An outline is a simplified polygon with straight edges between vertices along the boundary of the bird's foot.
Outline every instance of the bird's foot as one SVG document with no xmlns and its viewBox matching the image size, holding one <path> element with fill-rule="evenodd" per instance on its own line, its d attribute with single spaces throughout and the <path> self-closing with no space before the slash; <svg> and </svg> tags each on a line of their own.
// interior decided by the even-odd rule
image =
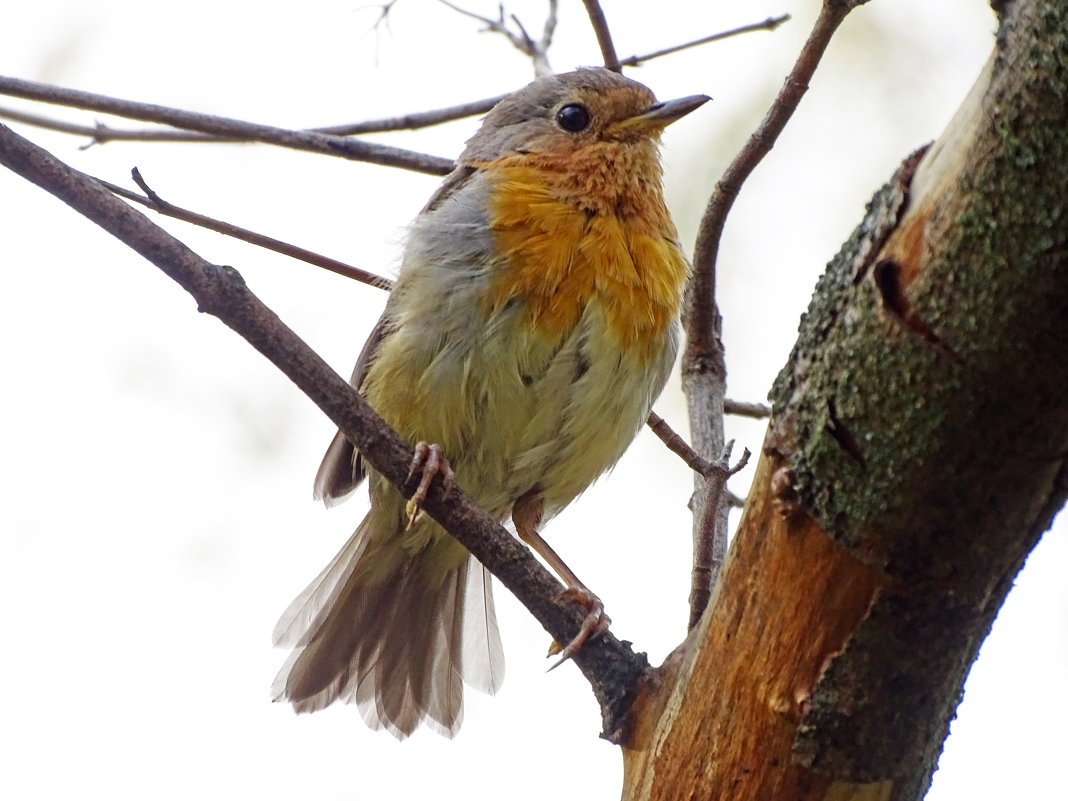
<svg viewBox="0 0 1068 801">
<path fill-rule="evenodd" d="M 407 485 L 419 478 L 418 485 L 405 507 L 408 518 L 407 529 L 411 528 L 423 517 L 422 505 L 425 501 L 431 484 L 437 475 L 441 475 L 443 492 L 447 493 L 454 484 L 455 478 L 453 471 L 446 458 L 440 445 L 421 441 L 416 444 L 407 480 Z"/>
<path fill-rule="evenodd" d="M 571 600 L 583 607 L 588 612 L 578 633 L 567 645 L 562 647 L 554 641 L 550 647 L 548 656 L 559 655 L 559 659 L 548 670 L 553 670 L 574 656 L 588 640 L 597 638 L 607 632 L 611 623 L 610 617 L 605 614 L 603 602 L 593 593 L 582 585 L 567 588 L 557 596 L 557 600 Z"/>
</svg>

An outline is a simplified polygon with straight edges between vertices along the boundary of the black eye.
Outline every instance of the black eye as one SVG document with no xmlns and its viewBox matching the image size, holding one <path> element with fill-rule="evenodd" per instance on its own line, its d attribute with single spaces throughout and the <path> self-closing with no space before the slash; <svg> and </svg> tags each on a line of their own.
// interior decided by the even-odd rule
<svg viewBox="0 0 1068 801">
<path fill-rule="evenodd" d="M 587 128 L 590 122 L 590 114 L 587 108 L 583 105 L 576 103 L 571 103 L 560 108 L 556 115 L 556 121 L 563 130 L 574 133 L 579 132 Z"/>
</svg>

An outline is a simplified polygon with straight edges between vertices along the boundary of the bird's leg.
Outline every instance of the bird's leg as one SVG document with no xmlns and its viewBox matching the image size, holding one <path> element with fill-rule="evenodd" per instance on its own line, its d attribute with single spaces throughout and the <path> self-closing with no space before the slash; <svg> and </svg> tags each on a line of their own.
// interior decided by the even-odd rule
<svg viewBox="0 0 1068 801">
<path fill-rule="evenodd" d="M 583 584 L 549 544 L 541 537 L 537 530 L 543 513 L 543 501 L 537 490 L 532 490 L 519 498 L 512 508 L 512 519 L 521 540 L 534 549 L 567 584 L 567 588 L 557 598 L 573 600 L 586 610 L 587 614 L 577 635 L 562 649 L 554 642 L 549 655 L 558 653 L 560 658 L 550 669 L 554 669 L 570 658 L 590 639 L 599 636 L 608 630 L 611 620 L 604 612 L 604 606 L 601 600 Z"/>
<path fill-rule="evenodd" d="M 422 505 L 425 501 L 430 486 L 435 476 L 441 474 L 443 491 L 447 492 L 453 485 L 455 478 L 453 471 L 444 455 L 441 445 L 419 441 L 415 446 L 411 465 L 406 483 L 412 483 L 418 475 L 419 483 L 405 507 L 408 518 L 407 528 L 414 526 L 422 515 Z"/>
</svg>

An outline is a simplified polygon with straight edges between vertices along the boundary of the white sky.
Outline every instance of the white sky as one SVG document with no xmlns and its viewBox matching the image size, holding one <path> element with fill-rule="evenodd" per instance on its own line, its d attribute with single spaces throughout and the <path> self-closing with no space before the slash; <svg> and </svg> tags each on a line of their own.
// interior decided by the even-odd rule
<svg viewBox="0 0 1068 801">
<path fill-rule="evenodd" d="M 5 638 L 0 677 L 7 696 L 0 724 L 0 797 L 9 798 L 415 798 L 619 798 L 619 752 L 597 738 L 600 716 L 583 679 L 572 666 L 545 675 L 547 636 L 503 590 L 497 594 L 509 673 L 502 693 L 491 699 L 469 692 L 465 728 L 452 743 L 425 731 L 402 744 L 365 728 L 355 709 L 342 706 L 301 718 L 269 700 L 269 685 L 285 654 L 269 647 L 275 618 L 333 554 L 363 514 L 362 498 L 328 513 L 310 501 L 310 481 L 333 427 L 281 375 L 150 265 L 41 191 L 0 171 L 1 355 L 7 377 L 0 407 L 0 599 Z M 6 7 L 0 34 L 0 74 L 291 127 L 331 124 L 444 105 L 508 91 L 530 80 L 530 65 L 497 37 L 475 34 L 475 24 L 427 0 L 398 2 L 388 32 L 370 33 L 376 12 L 356 1 L 143 3 L 132 0 L 45 0 Z M 817 275 L 862 214 L 863 204 L 909 151 L 939 134 L 989 54 L 995 20 L 982 0 L 875 0 L 847 22 L 790 128 L 748 185 L 729 222 L 719 264 L 731 396 L 760 401 L 786 357 Z M 125 185 L 135 164 L 164 198 L 374 270 L 394 270 L 405 225 L 437 185 L 431 177 L 258 146 L 111 144 L 78 151 L 79 138 L 14 127 L 85 171 Z M 1053 798 L 1061 784 L 1068 702 L 1058 688 L 1068 665 L 1068 548 L 1062 519 L 1030 559 L 975 666 L 929 799 Z M 666 135 L 667 190 L 684 242 L 692 242 L 703 199 L 780 84 L 818 7 L 815 0 L 724 4 L 663 0 L 653 5 L 609 1 L 604 4 L 623 56 L 785 12 L 796 16 L 785 28 L 687 52 L 630 72 L 664 99 L 705 91 L 716 99 Z M 548 527 L 547 537 L 606 603 L 617 633 L 659 661 L 685 633 L 689 548 L 687 470 L 645 433 L 615 471 Z M 206 232 L 163 221 L 206 259 L 236 266 L 259 295 L 346 376 L 385 298 L 381 293 Z M 598 60 L 578 2 L 564 2 L 552 62 L 561 71 Z M 467 121 L 380 140 L 454 157 L 477 123 Z M 676 380 L 656 408 L 681 428 L 685 418 Z M 764 426 L 731 420 L 729 434 L 756 451 Z M 507 6 L 538 31 L 545 3 L 517 0 Z M 45 110 L 58 117 L 92 122 L 98 116 Z M 496 3 L 470 0 L 468 6 L 495 14 Z"/>
</svg>

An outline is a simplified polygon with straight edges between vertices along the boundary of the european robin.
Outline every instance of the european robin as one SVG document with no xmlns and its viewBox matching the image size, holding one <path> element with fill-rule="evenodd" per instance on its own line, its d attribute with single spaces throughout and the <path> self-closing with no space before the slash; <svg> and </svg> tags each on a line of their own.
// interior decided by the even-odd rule
<svg viewBox="0 0 1068 801">
<path fill-rule="evenodd" d="M 454 479 L 492 515 L 512 519 L 519 537 L 535 549 L 568 584 L 567 594 L 589 610 L 585 627 L 561 654 L 565 657 L 609 625 L 601 604 L 538 534 L 538 525 L 560 511 L 618 460 L 638 432 L 667 379 L 677 351 L 679 314 L 689 270 L 663 199 L 658 136 L 666 126 L 708 101 L 704 95 L 659 103 L 647 87 L 605 69 L 584 69 L 537 80 L 494 106 L 410 229 L 397 282 L 353 372 L 351 382 L 390 425 L 411 441 L 419 441 L 414 467 L 423 471 L 422 493 L 436 471 Z M 404 738 L 423 721 L 450 737 L 461 726 L 463 682 L 492 694 L 503 682 L 503 660 L 488 572 L 453 538 L 412 504 L 365 463 L 341 433 L 337 433 L 315 478 L 315 496 L 333 505 L 369 477 L 370 511 L 337 556 L 290 606 L 275 628 L 275 644 L 294 649 L 275 682 L 276 700 L 288 700 L 298 712 L 316 711 L 339 699 L 357 704 L 366 723 Z"/>
</svg>

